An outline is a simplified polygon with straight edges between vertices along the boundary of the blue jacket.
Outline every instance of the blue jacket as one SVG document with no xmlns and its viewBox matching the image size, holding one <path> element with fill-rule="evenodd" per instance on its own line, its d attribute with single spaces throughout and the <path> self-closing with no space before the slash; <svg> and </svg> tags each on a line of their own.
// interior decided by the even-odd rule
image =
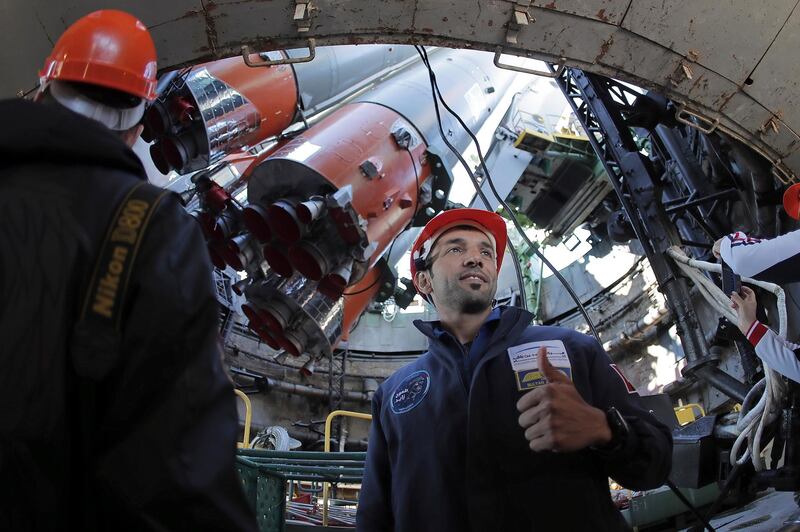
<svg viewBox="0 0 800 532">
<path fill-rule="evenodd" d="M 530 326 L 532 314 L 512 306 L 492 312 L 469 351 L 435 322 L 414 322 L 430 340 L 428 352 L 387 379 L 374 394 L 367 460 L 357 516 L 357 531 L 475 531 L 624 530 L 628 528 L 609 496 L 608 476 L 630 489 L 641 490 L 661 486 L 670 472 L 672 444 L 670 431 L 638 404 L 638 395 L 629 392 L 621 375 L 612 368 L 610 359 L 593 337 L 560 327 Z M 564 343 L 572 368 L 572 380 L 585 401 L 605 411 L 613 405 L 625 416 L 631 430 L 624 447 L 611 454 L 588 449 L 571 453 L 531 452 L 518 421 L 516 403 L 524 392 L 519 391 L 507 349 L 527 342 L 558 339 Z"/>
</svg>

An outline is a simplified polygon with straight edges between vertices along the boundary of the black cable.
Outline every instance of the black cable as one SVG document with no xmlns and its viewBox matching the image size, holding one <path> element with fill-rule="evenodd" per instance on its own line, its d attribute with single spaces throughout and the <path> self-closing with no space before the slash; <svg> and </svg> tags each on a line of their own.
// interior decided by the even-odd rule
<svg viewBox="0 0 800 532">
<path fill-rule="evenodd" d="M 560 273 L 529 239 L 517 219 L 513 216 L 513 212 L 495 188 L 477 139 L 458 114 L 449 107 L 444 100 L 438 88 L 434 73 L 427 58 L 427 54 L 423 48 L 415 46 L 429 72 L 432 89 L 434 93 L 434 101 L 440 132 L 445 143 L 458 157 L 468 174 L 487 209 L 491 209 L 489 203 L 473 173 L 458 152 L 446 139 L 442 129 L 439 111 L 436 101 L 437 94 L 442 104 L 459 123 L 469 135 L 476 145 L 481 165 L 484 171 L 485 179 L 494 195 L 509 215 L 518 232 L 533 251 L 554 274 L 576 303 L 596 339 L 600 343 L 600 337 L 584 306 L 567 281 Z"/>
<path fill-rule="evenodd" d="M 348 293 L 344 292 L 343 291 L 342 296 L 348 296 L 357 295 L 367 291 L 373 287 L 381 280 L 383 276 L 379 275 L 375 280 L 366 287 L 362 289 L 355 292 Z"/>
<path fill-rule="evenodd" d="M 449 107 L 442 97 L 426 55 L 425 63 L 429 70 L 431 80 L 439 99 L 450 114 L 454 116 L 461 126 L 469 135 L 475 144 L 483 170 L 485 174 L 485 178 L 492 192 L 509 215 L 512 222 L 519 233 L 532 250 L 553 273 L 575 301 L 596 339 L 600 343 L 600 338 L 592 321 L 582 303 L 564 277 L 560 273 L 529 239 L 511 209 L 498 192 L 495 187 L 477 139 L 458 114 Z M 476 189 L 480 191 L 479 185 L 472 171 L 464 165 Z M 491 208 L 482 192 L 481 197 L 487 209 Z M 512 254 L 516 254 L 512 245 Z M 517 259 L 514 264 L 519 264 Z M 522 294 L 524 298 L 524 290 Z"/>
<path fill-rule="evenodd" d="M 410 156 L 415 175 L 417 190 L 416 198 L 414 207 L 412 210 L 412 218 L 404 229 L 393 239 L 385 256 L 388 263 L 393 247 L 396 242 L 397 238 L 407 230 L 413 222 L 414 216 L 419 205 L 419 176 L 414 159 L 413 154 L 407 146 L 405 149 Z M 365 288 L 355 292 L 349 293 L 342 293 L 343 296 L 357 295 L 366 291 L 373 287 L 377 282 L 381 280 L 383 276 L 379 276 L 375 281 Z"/>
<path fill-rule="evenodd" d="M 19 98 L 25 98 L 35 91 L 40 88 L 40 84 L 37 82 L 35 86 L 28 90 L 19 94 L 18 95 Z"/>
<path fill-rule="evenodd" d="M 442 139 L 449 149 L 455 154 L 459 161 L 468 173 L 487 210 L 491 210 L 488 200 L 483 193 L 474 175 L 470 169 L 468 164 L 463 158 L 460 153 L 447 139 L 444 133 L 442 125 L 440 112 L 436 95 L 438 91 L 438 86 L 436 82 L 435 76 L 428 60 L 427 53 L 422 47 L 415 45 L 415 47 L 422 58 L 422 61 L 428 70 L 431 83 L 432 96 L 437 119 L 438 128 Z M 515 268 L 515 272 L 519 286 L 522 305 L 523 309 L 527 310 L 527 300 L 521 268 L 516 250 L 512 243 L 508 240 L 507 244 L 512 256 Z M 451 113 L 455 115 L 467 132 L 475 142 L 477 147 L 477 140 L 468 128 L 453 111 L 449 109 L 439 93 L 443 104 Z"/>
<path fill-rule="evenodd" d="M 383 275 L 379 275 L 376 280 L 371 283 L 366 287 L 362 289 L 355 292 L 347 293 L 343 292 L 342 295 L 347 296 L 357 295 L 367 291 L 377 284 L 383 277 Z M 396 236 L 395 236 L 390 245 L 388 251 L 385 256 L 387 259 L 387 263 L 394 245 L 398 237 L 406 231 L 407 227 Z"/>
<path fill-rule="evenodd" d="M 721 488 L 719 493 L 709 508 L 706 513 L 706 519 L 710 520 L 716 512 L 733 486 L 744 473 L 752 473 L 752 461 L 747 461 L 741 464 L 736 463 L 728 473 L 728 477 Z M 691 527 L 688 532 L 698 532 L 697 527 Z"/>
<path fill-rule="evenodd" d="M 406 146 L 405 149 L 409 155 L 411 160 L 415 176 L 416 186 L 415 202 L 414 207 L 412 210 L 412 215 L 411 219 L 407 225 L 401 233 L 407 230 L 411 225 L 413 221 L 416 216 L 417 212 L 416 212 L 419 207 L 419 202 L 420 186 L 419 175 L 413 153 L 411 151 L 409 146 Z M 388 259 L 388 253 L 387 256 Z"/>
<path fill-rule="evenodd" d="M 509 240 L 507 244 L 512 256 L 514 267 L 515 265 L 515 271 L 520 287 L 520 296 L 521 306 L 524 310 L 528 310 L 527 295 L 524 286 L 524 281 L 520 263 L 519 256 L 513 244 Z"/>
<path fill-rule="evenodd" d="M 710 524 L 688 500 L 683 494 L 671 480 L 667 479 L 666 483 L 668 486 L 678 498 L 682 502 L 684 503 L 709 532 L 715 532 L 715 530 Z"/>
<path fill-rule="evenodd" d="M 404 148 L 410 156 L 415 175 L 416 185 L 417 186 L 415 204 L 412 210 L 412 218 L 403 230 L 395 236 L 390 245 L 388 251 L 385 255 L 388 264 L 394 244 L 396 243 L 398 237 L 406 231 L 411 225 L 416 214 L 416 210 L 419 205 L 419 176 L 413 154 L 408 146 Z M 348 296 L 357 295 L 371 289 L 377 282 L 381 280 L 383 276 L 381 275 L 372 283 L 368 286 L 358 291 L 350 293 L 342 293 L 343 296 Z"/>
</svg>

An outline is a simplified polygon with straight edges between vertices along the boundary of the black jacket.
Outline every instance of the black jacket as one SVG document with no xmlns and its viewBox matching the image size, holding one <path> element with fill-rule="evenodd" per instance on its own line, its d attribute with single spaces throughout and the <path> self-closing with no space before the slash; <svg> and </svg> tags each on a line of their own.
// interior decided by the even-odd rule
<svg viewBox="0 0 800 532">
<path fill-rule="evenodd" d="M 437 332 L 436 323 L 415 322 L 430 339 L 429 352 L 389 377 L 375 393 L 366 467 L 357 516 L 357 531 L 369 532 L 394 530 L 398 532 L 571 531 L 624 530 L 629 528 L 609 497 L 608 476 L 629 488 L 637 490 L 659 487 L 670 472 L 672 443 L 670 431 L 639 405 L 636 393 L 631 393 L 602 348 L 593 338 L 561 327 L 531 327 L 532 314 L 514 307 L 503 308 L 495 325 L 484 324 L 476 343 L 488 327 L 486 348 L 472 370 L 464 371 L 464 353 L 458 341 L 448 333 Z M 521 396 L 507 350 L 513 346 L 543 340 L 560 340 L 566 349 L 575 386 L 585 401 L 605 411 L 614 405 L 626 419 L 631 430 L 624 446 L 611 455 L 587 449 L 572 453 L 532 452 L 519 424 L 516 403 Z"/>
<path fill-rule="evenodd" d="M 98 250 L 116 206 L 130 186 L 146 178 L 141 164 L 131 150 L 104 126 L 58 106 L 17 100 L 0 102 L 4 124 L 0 138 L 0 364 L 0 530 L 46 530 L 79 528 L 80 509 L 87 504 L 95 510 L 99 530 L 255 530 L 255 521 L 233 469 L 238 424 L 232 385 L 223 370 L 218 342 L 218 313 L 210 263 L 201 233 L 172 193 L 162 200 L 151 221 L 134 264 L 121 333 L 122 347 L 110 371 L 96 382 L 97 401 L 90 462 L 80 469 L 90 471 L 91 497 L 80 497 L 75 428 L 81 420 L 70 350 L 71 333 Z"/>
</svg>

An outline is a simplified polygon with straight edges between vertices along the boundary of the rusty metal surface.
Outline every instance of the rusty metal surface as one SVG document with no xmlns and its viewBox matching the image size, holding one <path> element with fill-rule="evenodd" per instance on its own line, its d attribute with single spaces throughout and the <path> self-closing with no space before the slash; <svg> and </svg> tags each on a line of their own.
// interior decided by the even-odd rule
<svg viewBox="0 0 800 532">
<path fill-rule="evenodd" d="M 796 4 L 797 0 L 764 0 L 757 5 L 735 0 L 696 1 L 674 0 L 639 0 L 633 2 L 622 24 L 624 29 L 648 38 L 668 49 L 678 53 L 692 62 L 700 64 L 739 85 L 744 83 L 772 42 Z"/>
<path fill-rule="evenodd" d="M 798 0 L 767 0 L 756 5 L 730 0 L 715 2 L 687 2 L 680 0 L 536 0 L 524 16 L 526 2 L 494 0 L 313 0 L 305 15 L 293 19 L 299 0 L 177 0 L 170 2 L 150 0 L 108 0 L 101 6 L 125 9 L 140 17 L 152 29 L 162 69 L 238 54 L 243 43 L 260 50 L 303 46 L 307 37 L 314 37 L 319 45 L 366 43 L 420 43 L 491 50 L 502 44 L 506 50 L 546 59 L 566 58 L 569 65 L 655 89 L 719 121 L 720 127 L 746 139 L 774 160 L 791 161 L 791 170 L 800 173 L 799 132 L 797 69 L 792 60 L 800 43 Z M 77 0 L 64 4 L 39 1 L 7 0 L 0 8 L 0 63 L 7 68 L 0 82 L 0 95 L 9 96 L 35 86 L 37 71 L 51 42 L 77 17 L 102 5 L 94 0 Z"/>
<path fill-rule="evenodd" d="M 800 67 L 797 63 L 796 59 L 800 43 L 800 9 L 795 9 L 782 30 L 751 75 L 752 84 L 745 86 L 744 91 L 758 101 L 774 115 L 772 124 L 767 124 L 766 120 L 761 122 L 768 136 L 776 124 L 780 134 L 787 127 L 800 135 Z M 794 162 L 798 157 L 797 150 L 800 150 L 800 142 L 796 142 L 789 148 L 794 156 L 788 155 Z M 794 171 L 800 170 L 797 166 Z"/>
<path fill-rule="evenodd" d="M 544 0 L 535 2 L 536 6 L 562 13 L 575 15 L 586 18 L 597 20 L 608 24 L 619 25 L 629 8 L 633 2 L 632 0 Z"/>
</svg>

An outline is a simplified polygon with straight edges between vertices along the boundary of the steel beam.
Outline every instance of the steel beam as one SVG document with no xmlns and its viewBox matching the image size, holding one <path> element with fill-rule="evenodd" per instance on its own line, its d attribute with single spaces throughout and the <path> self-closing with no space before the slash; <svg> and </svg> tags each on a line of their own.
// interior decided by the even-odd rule
<svg viewBox="0 0 800 532">
<path fill-rule="evenodd" d="M 681 276 L 665 253 L 670 246 L 679 245 L 681 241 L 661 202 L 661 192 L 650 161 L 642 156 L 625 121 L 625 112 L 633 112 L 632 105 L 639 94 L 625 86 L 607 78 L 585 73 L 577 69 L 567 68 L 557 80 L 569 103 L 587 132 L 590 142 L 603 163 L 612 185 L 631 222 L 634 230 L 656 275 L 660 290 L 665 296 L 670 310 L 676 321 L 679 336 L 687 359 L 691 362 L 704 357 L 707 349 L 702 328 L 691 302 L 687 279 Z"/>
</svg>

